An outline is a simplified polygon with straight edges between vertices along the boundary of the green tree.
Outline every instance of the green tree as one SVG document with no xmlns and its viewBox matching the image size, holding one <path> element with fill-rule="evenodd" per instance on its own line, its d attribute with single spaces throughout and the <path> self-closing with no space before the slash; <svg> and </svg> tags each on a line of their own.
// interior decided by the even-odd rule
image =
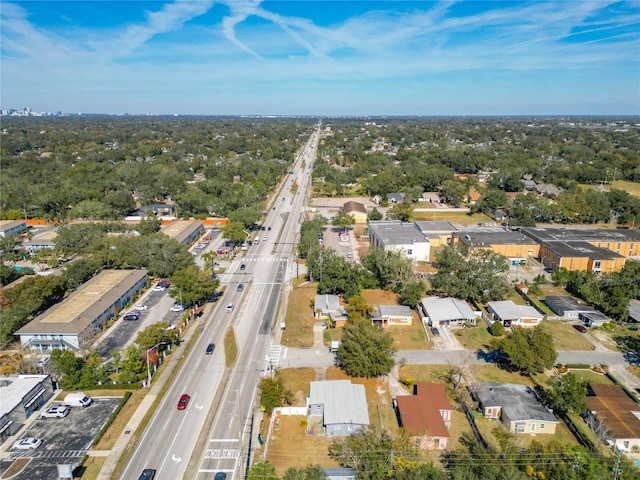
<svg viewBox="0 0 640 480">
<path fill-rule="evenodd" d="M 399 298 L 399 302 L 403 305 L 405 305 L 415 309 L 425 294 L 426 286 L 422 281 L 416 280 L 410 280 L 403 284 L 401 288 Z"/>
<path fill-rule="evenodd" d="M 378 287 L 387 290 L 392 290 L 397 293 L 401 291 L 405 285 L 413 280 L 413 264 L 411 260 L 403 256 L 401 253 L 380 248 L 372 248 L 369 253 L 362 258 L 362 265 L 375 277 Z"/>
<path fill-rule="evenodd" d="M 525 374 L 541 373 L 546 369 L 553 367 L 557 354 L 554 345 L 553 336 L 546 331 L 543 326 L 537 326 L 532 329 L 524 328 L 513 329 L 504 338 L 497 341 L 497 349 L 502 353 L 508 356 L 512 365 L 520 371 Z"/>
<path fill-rule="evenodd" d="M 394 204 L 391 208 L 387 210 L 386 215 L 386 219 L 399 220 L 403 222 L 408 222 L 412 221 L 413 217 L 413 205 L 406 201 Z"/>
<path fill-rule="evenodd" d="M 355 295 L 350 297 L 346 303 L 346 309 L 348 316 L 349 320 L 365 320 L 369 319 L 371 314 L 373 311 L 373 307 L 370 306 L 362 295 Z"/>
<path fill-rule="evenodd" d="M 243 231 L 245 227 L 243 223 L 237 222 L 229 221 L 225 226 L 222 231 L 223 238 L 224 238 L 235 244 L 239 244 L 245 241 L 248 235 Z"/>
<path fill-rule="evenodd" d="M 304 467 L 297 468 L 295 467 L 291 467 L 286 470 L 281 480 L 326 480 L 329 478 L 320 465 L 311 464 Z"/>
<path fill-rule="evenodd" d="M 342 228 L 345 231 L 356 222 L 353 216 L 343 211 L 338 211 L 333 221 L 332 220 L 332 225 Z"/>
<path fill-rule="evenodd" d="M 393 338 L 385 331 L 372 325 L 369 320 L 357 320 L 355 321 L 348 321 L 344 328 L 341 344 L 336 355 L 336 364 L 350 376 L 371 378 L 389 374 L 395 363 L 393 356 L 396 350 L 393 345 Z"/>
<path fill-rule="evenodd" d="M 505 334 L 506 330 L 502 323 L 499 320 L 495 320 L 489 328 L 489 331 L 493 337 L 500 337 Z"/>
<path fill-rule="evenodd" d="M 154 233 L 159 232 L 161 228 L 161 223 L 157 216 L 151 211 L 148 211 L 145 217 L 140 220 L 136 226 L 136 231 L 142 235 L 148 235 Z"/>
<path fill-rule="evenodd" d="M 579 379 L 578 376 L 572 373 L 568 373 L 564 375 L 556 374 L 551 380 L 550 389 L 545 392 L 546 402 L 549 407 L 560 412 L 581 414 L 586 410 L 587 382 Z"/>
<path fill-rule="evenodd" d="M 169 330 L 167 330 L 169 324 L 165 322 L 157 322 L 148 326 L 138 333 L 135 342 L 143 352 L 161 343 L 169 344 L 173 341 L 175 334 Z"/>
<path fill-rule="evenodd" d="M 191 265 L 175 271 L 171 277 L 173 283 L 168 293 L 176 300 L 188 305 L 193 305 L 202 301 L 214 294 L 219 285 L 219 280 L 214 280 L 194 265 Z"/>
<path fill-rule="evenodd" d="M 369 221 L 378 221 L 383 219 L 384 215 L 375 207 L 374 207 L 371 212 L 369 212 L 367 216 Z"/>
<path fill-rule="evenodd" d="M 273 377 L 265 377 L 261 379 L 259 383 L 261 408 L 262 406 L 269 415 L 275 408 L 280 407 L 284 404 L 291 404 L 293 399 L 293 394 L 285 387 L 283 378 L 279 370 L 275 370 Z"/>
<path fill-rule="evenodd" d="M 267 461 L 261 461 L 253 464 L 247 473 L 247 480 L 272 480 L 277 479 L 276 471 L 274 466 Z"/>
</svg>

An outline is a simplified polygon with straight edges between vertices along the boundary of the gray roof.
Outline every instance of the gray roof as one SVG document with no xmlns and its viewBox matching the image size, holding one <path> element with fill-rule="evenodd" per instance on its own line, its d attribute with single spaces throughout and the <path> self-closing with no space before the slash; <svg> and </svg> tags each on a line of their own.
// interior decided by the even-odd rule
<svg viewBox="0 0 640 480">
<path fill-rule="evenodd" d="M 404 199 L 404 193 L 397 193 L 393 192 L 395 193 L 388 193 L 387 195 L 387 199 L 391 201 L 393 201 L 397 203 L 401 203 Z"/>
<path fill-rule="evenodd" d="M 412 317 L 412 310 L 410 307 L 402 305 L 379 305 L 377 308 L 381 316 L 403 316 Z"/>
<path fill-rule="evenodd" d="M 572 241 L 621 242 L 625 241 L 636 242 L 640 241 L 640 230 L 614 229 L 604 229 L 590 228 L 580 229 L 576 228 L 530 227 L 523 227 L 518 230 L 540 242 L 545 242 L 554 240 L 572 242 Z"/>
<path fill-rule="evenodd" d="M 437 322 L 449 320 L 457 320 L 464 319 L 472 321 L 476 319 L 476 316 L 466 302 L 462 300 L 453 298 L 426 297 L 422 299 L 421 302 L 423 309 L 432 322 Z"/>
<path fill-rule="evenodd" d="M 385 246 L 394 245 L 408 245 L 418 243 L 429 243 L 428 239 L 420 230 L 415 223 L 407 223 L 396 220 L 390 221 L 371 221 L 368 223 L 370 234 L 373 233 Z"/>
<path fill-rule="evenodd" d="M 83 285 L 62 301 L 56 304 L 18 330 L 15 334 L 80 334 L 128 291 L 142 279 L 146 277 L 148 271 L 139 269 L 140 270 L 104 270 Z"/>
<path fill-rule="evenodd" d="M 471 390 L 474 396 L 481 404 L 483 408 L 492 407 L 501 407 L 503 414 L 510 422 L 519 421 L 529 421 L 533 420 L 557 423 L 559 423 L 555 416 L 546 408 L 542 405 L 534 391 L 530 386 L 517 384 L 500 384 L 496 382 L 475 382 L 471 384 Z"/>
<path fill-rule="evenodd" d="M 590 311 L 586 312 L 581 312 L 579 315 L 581 320 L 590 322 L 595 325 L 599 325 L 611 321 L 611 319 L 605 314 L 601 312 L 597 311 Z"/>
<path fill-rule="evenodd" d="M 337 311 L 341 309 L 338 295 L 326 294 L 319 294 L 315 296 L 314 306 L 314 310 L 327 311 Z"/>
<path fill-rule="evenodd" d="M 631 300 L 628 307 L 629 311 L 629 318 L 637 322 L 640 322 L 640 301 L 638 300 Z"/>
<path fill-rule="evenodd" d="M 454 225 L 447 221 L 416 221 L 415 223 L 420 230 L 425 234 L 437 232 L 454 232 L 458 230 Z"/>
<path fill-rule="evenodd" d="M 491 231 L 474 229 L 476 230 L 467 230 L 458 232 L 454 235 L 463 243 L 470 246 L 488 246 L 497 244 L 504 245 L 532 245 L 537 243 L 531 238 L 517 231 L 505 230 Z"/>
<path fill-rule="evenodd" d="M 309 404 L 315 405 L 322 404 L 324 409 L 324 425 L 346 424 L 368 425 L 369 421 L 365 391 L 364 386 L 359 384 L 352 384 L 350 380 L 336 380 L 332 381 L 315 381 L 310 383 L 310 389 Z"/>
<path fill-rule="evenodd" d="M 519 305 L 510 300 L 506 300 L 504 301 L 494 301 L 488 302 L 489 308 L 502 320 L 514 320 L 524 318 L 532 318 L 543 319 L 544 315 L 531 306 Z"/>
<path fill-rule="evenodd" d="M 623 258 L 623 256 L 613 251 L 606 248 L 594 246 L 586 241 L 573 241 L 569 242 L 563 241 L 545 241 L 548 250 L 553 252 L 560 257 L 573 257 L 584 258 L 584 257 L 596 260 L 598 259 L 602 260 L 606 259 Z"/>
<path fill-rule="evenodd" d="M 170 237 L 175 239 L 181 243 L 184 243 L 184 241 L 197 231 L 204 228 L 204 222 L 187 220 L 177 220 L 161 228 L 161 232 Z"/>
<path fill-rule="evenodd" d="M 0 377 L 0 396 L 2 400 L 0 403 L 0 418 L 8 414 L 21 404 L 26 395 L 30 392 L 37 386 L 49 378 L 49 375 L 20 375 L 9 377 Z"/>
<path fill-rule="evenodd" d="M 560 315 L 569 312 L 580 312 L 592 311 L 596 310 L 592 307 L 579 302 L 569 295 L 550 295 L 545 297 L 544 302 L 556 313 Z"/>
</svg>

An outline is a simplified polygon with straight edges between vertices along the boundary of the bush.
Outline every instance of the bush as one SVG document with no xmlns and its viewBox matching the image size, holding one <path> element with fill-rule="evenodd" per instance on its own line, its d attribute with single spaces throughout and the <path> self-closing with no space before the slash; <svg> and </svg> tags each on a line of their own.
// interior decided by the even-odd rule
<svg viewBox="0 0 640 480">
<path fill-rule="evenodd" d="M 493 337 L 499 337 L 505 334 L 506 331 L 505 328 L 500 321 L 494 321 L 492 325 L 489 327 L 489 331 Z"/>
<path fill-rule="evenodd" d="M 566 368 L 571 369 L 590 369 L 592 365 L 588 364 L 568 364 L 567 363 Z"/>
</svg>

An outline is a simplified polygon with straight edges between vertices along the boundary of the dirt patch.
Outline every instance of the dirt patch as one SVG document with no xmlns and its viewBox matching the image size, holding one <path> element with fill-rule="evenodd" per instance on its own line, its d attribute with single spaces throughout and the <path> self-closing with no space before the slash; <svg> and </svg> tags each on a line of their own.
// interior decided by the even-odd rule
<svg viewBox="0 0 640 480">
<path fill-rule="evenodd" d="M 0 478 L 4 479 L 8 479 L 21 472 L 30 461 L 30 458 L 19 458 L 13 462 L 6 472 L 4 472 Z"/>
<path fill-rule="evenodd" d="M 283 335 L 282 344 L 296 348 L 311 348 L 313 345 L 313 326 L 316 321 L 313 310 L 313 304 L 317 290 L 317 283 L 302 282 L 294 286 L 288 305 L 286 317 L 286 330 Z"/>
</svg>

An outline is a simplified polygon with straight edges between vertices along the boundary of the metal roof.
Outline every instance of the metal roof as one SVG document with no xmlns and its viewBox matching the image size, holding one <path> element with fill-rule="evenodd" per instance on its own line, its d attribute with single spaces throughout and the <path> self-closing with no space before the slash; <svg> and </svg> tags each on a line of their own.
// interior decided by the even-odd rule
<svg viewBox="0 0 640 480">
<path fill-rule="evenodd" d="M 423 309 L 432 322 L 459 320 L 464 319 L 472 321 L 476 319 L 476 316 L 466 302 L 462 300 L 448 297 L 446 298 L 432 297 L 422 298 L 421 302 Z"/>
<path fill-rule="evenodd" d="M 415 223 L 406 223 L 399 221 L 370 221 L 368 224 L 370 232 L 380 239 L 385 246 L 392 245 L 409 245 L 419 243 L 429 243 L 428 239 L 420 230 Z"/>
<path fill-rule="evenodd" d="M 534 308 L 532 306 L 518 305 L 509 299 L 504 301 L 494 301 L 488 302 L 489 308 L 502 320 L 513 320 L 525 318 L 539 319 L 543 319 L 544 315 L 540 313 Z"/>
<path fill-rule="evenodd" d="M 545 297 L 544 302 L 556 313 L 560 315 L 570 312 L 582 312 L 592 311 L 596 310 L 592 307 L 579 302 L 569 295 L 549 295 Z"/>
<path fill-rule="evenodd" d="M 315 381 L 310 383 L 310 390 L 309 403 L 315 405 L 322 404 L 324 411 L 324 425 L 344 424 L 369 425 L 369 419 L 364 385 L 353 384 L 348 380 L 336 380 L 332 381 Z"/>
<path fill-rule="evenodd" d="M 640 415 L 640 406 L 633 402 L 620 387 L 613 385 L 590 383 L 589 386 L 592 394 L 586 397 L 588 411 L 596 412 L 596 417 L 602 420 L 606 427 L 608 434 L 615 439 L 635 439 L 640 438 L 640 418 L 636 415 Z"/>
</svg>

